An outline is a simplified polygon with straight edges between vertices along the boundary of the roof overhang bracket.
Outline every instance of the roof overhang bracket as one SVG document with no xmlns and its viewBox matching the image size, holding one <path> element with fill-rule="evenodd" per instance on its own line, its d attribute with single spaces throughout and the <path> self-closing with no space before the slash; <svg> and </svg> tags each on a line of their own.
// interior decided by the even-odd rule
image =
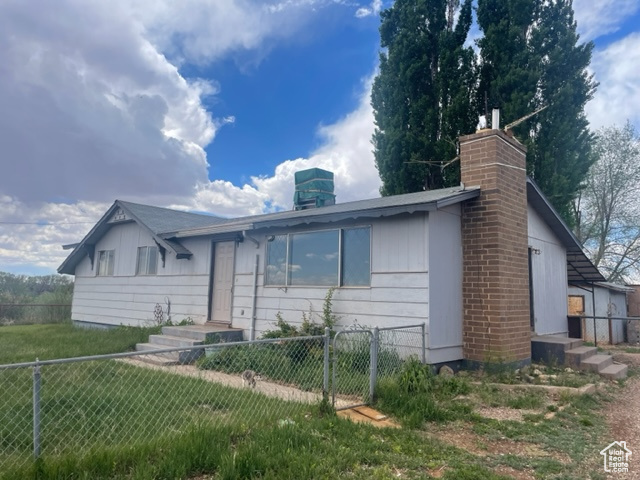
<svg viewBox="0 0 640 480">
<path fill-rule="evenodd" d="M 91 269 L 92 271 L 94 268 L 95 246 L 95 245 L 88 244 L 84 244 L 83 247 L 89 259 L 90 259 Z"/>
<path fill-rule="evenodd" d="M 166 259 L 166 248 L 162 245 L 156 240 L 154 238 L 154 241 L 156 244 L 158 248 L 160 255 L 162 263 L 162 267 L 164 268 L 165 267 Z"/>
</svg>

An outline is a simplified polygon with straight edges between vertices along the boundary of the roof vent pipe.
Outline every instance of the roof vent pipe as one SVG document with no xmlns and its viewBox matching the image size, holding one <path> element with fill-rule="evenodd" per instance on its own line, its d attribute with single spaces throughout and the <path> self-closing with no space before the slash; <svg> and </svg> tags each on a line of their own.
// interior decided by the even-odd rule
<svg viewBox="0 0 640 480">
<path fill-rule="evenodd" d="M 491 128 L 494 129 L 500 129 L 500 110 L 497 108 L 493 108 L 492 113 L 492 119 Z"/>
</svg>

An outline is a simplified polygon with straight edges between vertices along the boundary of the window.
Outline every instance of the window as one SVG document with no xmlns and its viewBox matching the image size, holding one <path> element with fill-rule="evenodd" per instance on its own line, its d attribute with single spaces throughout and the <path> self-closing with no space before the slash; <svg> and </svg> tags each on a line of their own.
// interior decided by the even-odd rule
<svg viewBox="0 0 640 480">
<path fill-rule="evenodd" d="M 103 251 L 99 251 L 98 258 L 98 264 L 97 275 L 102 276 L 113 276 L 114 270 L 114 250 L 105 250 Z"/>
<path fill-rule="evenodd" d="M 304 286 L 370 286 L 370 226 L 348 229 L 330 230 L 275 236 L 270 237 L 267 244 L 265 285 Z"/>
<path fill-rule="evenodd" d="M 338 285 L 339 245 L 339 230 L 290 235 L 289 260 L 289 277 L 288 285 L 310 285 L 327 286 Z"/>
<path fill-rule="evenodd" d="M 157 272 L 157 268 L 158 246 L 150 246 L 148 247 L 139 247 L 138 251 L 136 273 L 138 275 L 155 275 Z"/>
<path fill-rule="evenodd" d="M 364 228 L 343 229 L 343 237 L 342 248 L 343 252 L 342 259 L 342 285 L 347 286 L 369 286 L 371 269 L 370 260 L 370 227 Z"/>
</svg>

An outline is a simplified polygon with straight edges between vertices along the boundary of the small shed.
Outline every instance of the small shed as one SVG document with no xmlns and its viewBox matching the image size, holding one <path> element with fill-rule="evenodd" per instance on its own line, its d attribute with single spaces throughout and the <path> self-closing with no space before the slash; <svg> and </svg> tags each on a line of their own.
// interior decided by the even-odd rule
<svg viewBox="0 0 640 480">
<path fill-rule="evenodd" d="M 627 294 L 633 292 L 632 288 L 622 285 L 606 282 L 596 282 L 588 287 L 573 285 L 569 285 L 568 294 L 570 336 L 580 338 L 586 341 L 601 344 L 617 344 L 627 341 Z"/>
</svg>

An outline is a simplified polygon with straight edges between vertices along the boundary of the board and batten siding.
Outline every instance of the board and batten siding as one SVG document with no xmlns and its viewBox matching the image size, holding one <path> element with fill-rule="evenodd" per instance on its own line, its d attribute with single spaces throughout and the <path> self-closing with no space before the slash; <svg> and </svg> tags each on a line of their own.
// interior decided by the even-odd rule
<svg viewBox="0 0 640 480">
<path fill-rule="evenodd" d="M 568 298 L 567 294 L 568 286 L 566 249 L 550 228 L 532 207 L 528 205 L 528 239 L 529 245 L 532 249 L 531 264 L 533 284 L 529 287 L 533 289 L 535 329 L 537 335 L 568 335 L 568 323 L 567 319 L 568 305 Z"/>
<path fill-rule="evenodd" d="M 458 360 L 463 358 L 463 315 L 462 284 L 463 272 L 461 206 L 457 204 L 429 213 L 429 273 L 428 277 L 430 294 L 427 362 L 431 364 Z"/>
<path fill-rule="evenodd" d="M 184 239 L 181 243 L 193 253 L 192 259 L 176 259 L 175 254 L 167 249 L 164 268 L 159 257 L 156 275 L 136 275 L 137 248 L 141 246 L 155 246 L 152 237 L 136 223 L 131 222 L 113 226 L 96 244 L 94 269 L 87 256 L 76 266 L 72 314 L 73 321 L 111 325 L 124 325 L 147 326 L 155 323 L 154 312 L 157 303 L 162 306 L 167 321 L 167 299 L 171 302 L 171 321 L 178 322 L 189 317 L 196 323 L 204 323 L 207 319 L 208 308 L 209 266 L 211 262 L 211 240 L 203 238 Z M 114 276 L 96 276 L 98 253 L 102 250 L 114 250 Z"/>
<path fill-rule="evenodd" d="M 428 284 L 428 230 L 427 215 L 422 212 L 411 215 L 350 224 L 346 226 L 371 226 L 371 285 L 367 287 L 344 287 L 335 289 L 333 297 L 333 312 L 339 319 L 339 328 L 355 324 L 370 327 L 398 326 L 428 322 L 429 289 Z M 265 255 L 266 235 L 254 235 L 260 244 L 259 248 L 249 241 L 239 244 L 236 254 L 233 309 L 233 326 L 249 332 L 251 325 L 253 278 L 255 255 L 259 254 L 256 308 L 256 339 L 266 331 L 275 328 L 276 316 L 279 312 L 285 321 L 295 325 L 301 324 L 303 313 L 319 323 L 324 300 L 329 287 L 288 287 L 264 286 Z"/>
</svg>

